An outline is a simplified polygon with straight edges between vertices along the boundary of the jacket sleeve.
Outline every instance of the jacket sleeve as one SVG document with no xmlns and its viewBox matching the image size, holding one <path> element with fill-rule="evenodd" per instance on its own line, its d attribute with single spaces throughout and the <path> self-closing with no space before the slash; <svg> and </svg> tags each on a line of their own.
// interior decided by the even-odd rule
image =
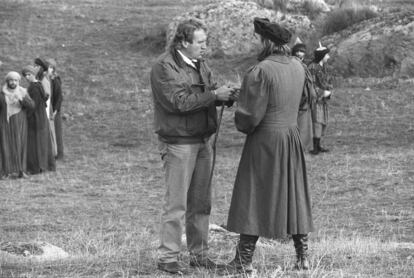
<svg viewBox="0 0 414 278">
<path fill-rule="evenodd" d="M 269 98 L 269 83 L 264 73 L 261 69 L 254 67 L 246 75 L 243 81 L 238 102 L 238 107 L 235 113 L 235 123 L 238 130 L 244 133 L 248 134 L 254 131 L 254 130 L 264 117 L 266 111 Z"/>
<path fill-rule="evenodd" d="M 151 85 L 155 101 L 159 103 L 167 112 L 180 114 L 183 113 L 189 113 L 206 108 L 215 101 L 216 97 L 209 89 L 205 90 L 205 86 L 202 84 L 189 84 L 185 77 L 180 75 L 179 71 L 173 67 L 173 65 L 166 63 L 156 63 L 151 70 Z"/>
</svg>

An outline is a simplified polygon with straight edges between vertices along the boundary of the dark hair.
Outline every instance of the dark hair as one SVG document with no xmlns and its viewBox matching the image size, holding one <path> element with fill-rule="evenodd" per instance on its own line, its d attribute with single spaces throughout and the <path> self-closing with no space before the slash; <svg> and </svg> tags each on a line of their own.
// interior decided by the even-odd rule
<svg viewBox="0 0 414 278">
<path fill-rule="evenodd" d="M 207 31 L 207 29 L 204 23 L 197 19 L 193 18 L 192 19 L 188 19 L 184 21 L 183 21 L 178 25 L 174 36 L 170 43 L 169 47 L 170 51 L 180 50 L 181 46 L 181 42 L 184 41 L 191 43 L 193 42 L 194 34 L 195 31 L 198 30 L 203 29 L 201 30 Z"/>
<path fill-rule="evenodd" d="M 282 45 L 275 44 L 274 42 L 261 36 L 261 40 L 263 45 L 263 49 L 261 51 L 258 55 L 257 59 L 260 61 L 264 60 L 264 59 L 273 54 L 284 55 L 288 56 L 290 52 L 289 48 L 286 44 Z"/>
</svg>

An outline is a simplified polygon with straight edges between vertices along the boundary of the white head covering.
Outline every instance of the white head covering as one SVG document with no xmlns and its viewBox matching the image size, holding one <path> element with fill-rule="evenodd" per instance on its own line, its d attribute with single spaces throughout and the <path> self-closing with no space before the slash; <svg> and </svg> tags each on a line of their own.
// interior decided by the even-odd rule
<svg viewBox="0 0 414 278">
<path fill-rule="evenodd" d="M 19 73 L 15 71 L 11 71 L 5 76 L 5 80 L 7 81 L 11 79 L 16 79 L 20 81 L 21 79 L 21 77 Z"/>
</svg>

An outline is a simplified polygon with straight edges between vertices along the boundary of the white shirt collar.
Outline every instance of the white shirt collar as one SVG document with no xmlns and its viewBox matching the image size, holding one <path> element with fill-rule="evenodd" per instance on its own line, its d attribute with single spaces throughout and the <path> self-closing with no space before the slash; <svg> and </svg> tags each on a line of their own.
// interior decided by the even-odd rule
<svg viewBox="0 0 414 278">
<path fill-rule="evenodd" d="M 176 51 L 180 54 L 184 61 L 186 63 L 190 66 L 196 69 L 197 69 L 194 63 L 195 62 L 198 60 L 194 60 L 190 59 L 186 56 L 179 50 Z"/>
</svg>

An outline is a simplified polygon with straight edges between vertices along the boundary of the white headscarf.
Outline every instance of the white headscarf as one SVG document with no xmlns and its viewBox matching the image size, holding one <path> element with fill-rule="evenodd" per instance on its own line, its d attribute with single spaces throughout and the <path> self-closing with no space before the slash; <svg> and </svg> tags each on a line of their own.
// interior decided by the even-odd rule
<svg viewBox="0 0 414 278">
<path fill-rule="evenodd" d="M 7 74 L 5 78 L 6 82 L 3 86 L 2 90 L 5 96 L 5 98 L 7 106 L 7 121 L 9 121 L 9 118 L 13 115 L 19 113 L 21 110 L 21 106 L 19 101 L 23 99 L 27 94 L 27 90 L 18 84 L 16 88 L 14 89 L 10 89 L 7 85 L 7 81 L 11 79 L 15 79 L 19 81 L 21 80 L 20 74 L 14 71 L 12 71 Z"/>
</svg>

